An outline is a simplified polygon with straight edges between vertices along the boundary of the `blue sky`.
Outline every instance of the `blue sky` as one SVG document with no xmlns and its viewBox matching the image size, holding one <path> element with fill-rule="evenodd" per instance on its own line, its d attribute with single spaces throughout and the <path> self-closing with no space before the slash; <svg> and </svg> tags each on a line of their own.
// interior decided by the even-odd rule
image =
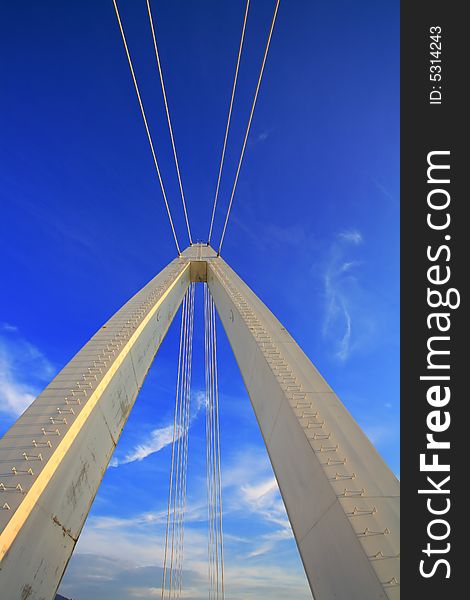
<svg viewBox="0 0 470 600">
<path fill-rule="evenodd" d="M 286 326 L 361 425 L 395 473 L 399 474 L 399 333 L 399 161 L 398 2 L 281 2 L 279 13 L 222 255 Z M 174 257 L 175 251 L 111 2 L 48 2 L 9 3 L 3 7 L 0 31 L 2 91 L 0 95 L 0 242 L 2 293 L 0 297 L 0 434 L 6 430 L 25 407 L 113 312 Z M 170 449 L 166 442 L 171 421 L 176 372 L 179 318 L 165 340 L 134 408 L 63 581 L 62 592 L 80 600 L 117 598 L 123 599 L 158 597 Z M 152 4 L 193 237 L 206 240 L 244 7 L 244 1 L 156 1 Z M 227 580 L 231 598 L 309 598 L 307 584 L 251 407 L 223 331 L 219 326 L 219 351 Z M 144 1 L 121 0 L 119 4 L 181 244 L 186 245 L 184 222 Z M 196 297 L 195 352 L 185 577 L 188 599 L 206 597 L 204 473 L 202 293 Z M 273 8 L 274 0 L 252 0 L 214 236 L 219 238 Z"/>
</svg>

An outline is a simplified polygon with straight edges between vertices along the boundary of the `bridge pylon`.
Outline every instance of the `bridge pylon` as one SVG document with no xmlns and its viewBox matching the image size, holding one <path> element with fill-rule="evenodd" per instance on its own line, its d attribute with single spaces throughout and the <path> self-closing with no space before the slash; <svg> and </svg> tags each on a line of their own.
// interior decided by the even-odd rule
<svg viewBox="0 0 470 600">
<path fill-rule="evenodd" d="M 245 383 L 268 452 L 311 589 L 315 600 L 374 600 L 399 598 L 399 482 L 328 384 L 279 321 L 244 282 L 211 247 L 198 243 L 185 250 L 107 321 L 42 392 L 0 441 L 0 596 L 6 600 L 53 600 L 104 474 L 147 373 L 192 280 L 207 283 Z"/>
</svg>

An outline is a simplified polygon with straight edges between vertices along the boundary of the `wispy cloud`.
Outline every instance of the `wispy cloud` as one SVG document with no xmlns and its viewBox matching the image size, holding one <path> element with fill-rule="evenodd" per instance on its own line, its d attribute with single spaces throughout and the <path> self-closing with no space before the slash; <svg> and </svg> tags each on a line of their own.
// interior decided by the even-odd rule
<svg viewBox="0 0 470 600">
<path fill-rule="evenodd" d="M 287 597 L 305 600 L 311 597 L 305 576 L 296 552 L 292 534 L 266 451 L 255 445 L 234 451 L 223 468 L 225 571 L 227 591 L 233 600 L 282 600 Z M 61 586 L 61 594 L 91 600 L 98 597 L 107 600 L 118 596 L 121 600 L 159 597 L 161 581 L 167 512 L 165 497 L 159 497 L 154 510 L 124 516 L 120 514 L 114 515 L 92 516 L 88 519 Z M 183 597 L 198 600 L 207 599 L 207 508 L 203 486 L 198 479 L 193 490 L 189 490 L 186 518 L 183 582 Z"/>
<path fill-rule="evenodd" d="M 384 185 L 381 184 L 376 178 L 372 178 L 372 181 L 380 192 L 384 195 L 383 196 L 395 203 L 397 202 L 397 200 Z"/>
<path fill-rule="evenodd" d="M 342 360 L 346 360 L 348 358 L 350 350 L 351 336 L 352 331 L 351 318 L 347 307 L 343 300 L 342 304 L 342 308 L 345 321 L 345 329 L 344 334 L 342 338 L 339 343 L 339 347 L 337 353 L 338 358 Z"/>
<path fill-rule="evenodd" d="M 117 457 L 113 457 L 109 465 L 111 467 L 117 467 L 121 465 L 128 464 L 137 461 L 141 461 L 151 455 L 160 451 L 173 442 L 174 423 L 172 422 L 164 426 L 154 429 L 143 442 L 137 445 L 129 452 L 121 458 Z M 205 393 L 202 391 L 197 391 L 192 394 L 191 402 L 192 410 L 190 420 L 190 425 L 205 405 Z"/>
<path fill-rule="evenodd" d="M 0 326 L 0 412 L 13 416 L 18 416 L 29 406 L 41 390 L 41 386 L 52 378 L 55 372 L 54 367 L 39 349 L 21 336 L 16 326 L 3 322 Z"/>
<path fill-rule="evenodd" d="M 279 542 L 292 539 L 293 535 L 275 478 L 273 476 L 254 485 L 241 486 L 241 498 L 247 509 L 257 516 L 257 518 L 268 522 L 277 528 L 261 535 L 257 536 L 256 544 L 251 551 L 248 552 L 247 557 L 252 558 L 271 552 Z"/>
<path fill-rule="evenodd" d="M 341 273 L 345 273 L 352 270 L 352 269 L 360 264 L 358 261 L 349 261 L 345 262 L 341 265 L 340 270 Z"/>
<path fill-rule="evenodd" d="M 323 275 L 325 306 L 325 312 L 323 324 L 323 335 L 333 340 L 335 347 L 335 357 L 341 361 L 345 361 L 349 358 L 353 345 L 353 304 L 352 297 L 357 294 L 358 282 L 356 272 L 361 262 L 349 256 L 353 248 L 363 243 L 363 237 L 360 231 L 352 229 L 338 233 L 331 245 L 325 269 Z"/>
<path fill-rule="evenodd" d="M 162 566 L 155 559 L 156 545 L 149 546 L 149 562 L 142 564 L 134 559 L 134 555 L 130 553 L 127 557 L 116 558 L 108 538 L 107 546 L 111 554 L 96 551 L 84 553 L 78 547 L 72 558 L 59 591 L 67 597 L 78 597 L 82 600 L 113 600 L 117 597 L 121 600 L 134 600 L 138 598 L 161 598 Z M 296 600 L 311 600 L 311 596 L 302 573 L 288 565 L 261 564 L 257 561 L 250 560 L 241 562 L 226 563 L 225 575 L 226 593 L 233 600 L 283 600 L 287 598 L 296 598 Z M 202 556 L 197 560 L 187 560 L 185 555 L 182 597 L 193 600 L 208 600 L 207 565 Z M 205 550 L 204 540 L 200 539 L 201 549 Z M 147 539 L 151 542 L 151 534 Z"/>
<path fill-rule="evenodd" d="M 354 229 L 342 232 L 341 232 L 337 235 L 340 239 L 354 244 L 358 244 L 362 243 L 363 239 L 362 234 L 357 230 Z"/>
<path fill-rule="evenodd" d="M 262 131 L 257 134 L 250 135 L 248 145 L 253 146 L 257 144 L 266 142 L 266 141 L 274 130 L 274 128 L 269 128 Z"/>
<path fill-rule="evenodd" d="M 260 513 L 264 519 L 271 522 L 284 527 L 290 528 L 285 510 L 280 495 L 278 486 L 274 476 L 270 475 L 269 477 L 258 482 L 240 486 L 240 499 L 246 509 L 251 510 L 251 512 Z"/>
<path fill-rule="evenodd" d="M 275 477 L 265 450 L 251 448 L 237 453 L 232 458 L 233 463 L 225 468 L 223 477 L 224 489 L 224 505 L 227 509 L 228 515 L 238 519 L 243 518 L 255 519 L 258 524 L 263 524 L 267 529 L 264 533 L 259 533 L 252 539 L 244 540 L 247 545 L 245 558 L 252 558 L 272 552 L 278 544 L 287 540 L 293 540 L 293 535 Z"/>
<path fill-rule="evenodd" d="M 173 437 L 173 423 L 164 427 L 153 430 L 147 440 L 141 444 L 139 444 L 122 458 L 113 457 L 110 463 L 111 468 L 137 461 L 140 461 L 153 454 L 160 451 L 168 445 L 172 443 Z"/>
<path fill-rule="evenodd" d="M 266 480 L 260 482 L 254 485 L 244 485 L 240 488 L 246 500 L 249 504 L 257 509 L 264 508 L 266 504 L 270 504 L 270 500 L 273 494 L 277 492 L 278 487 L 274 477 L 271 477 Z"/>
</svg>

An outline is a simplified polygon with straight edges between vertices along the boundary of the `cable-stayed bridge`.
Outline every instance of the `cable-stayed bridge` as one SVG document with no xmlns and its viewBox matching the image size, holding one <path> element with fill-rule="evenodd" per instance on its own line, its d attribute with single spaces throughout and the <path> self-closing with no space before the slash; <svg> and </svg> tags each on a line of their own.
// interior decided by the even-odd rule
<svg viewBox="0 0 470 600">
<path fill-rule="evenodd" d="M 0 589 L 4 598 L 52 598 L 73 550 L 107 466 L 152 361 L 181 303 L 191 303 L 191 284 L 201 281 L 206 285 L 228 337 L 250 397 L 262 433 L 314 597 L 360 599 L 397 598 L 399 559 L 399 483 L 344 406 L 282 325 L 218 254 L 205 244 L 189 247 L 121 308 L 76 355 L 10 429 L 0 443 L 2 510 L 0 514 Z M 210 464 L 218 468 L 216 453 Z"/>
<path fill-rule="evenodd" d="M 223 523 L 217 369 L 216 312 L 224 327 L 250 398 L 280 490 L 313 596 L 318 600 L 370 600 L 399 598 L 399 483 L 339 399 L 280 322 L 220 256 L 278 10 L 276 1 L 248 122 L 217 250 L 210 246 L 250 2 L 247 0 L 207 243 L 192 244 L 192 235 L 166 95 L 150 1 L 147 6 L 190 247 L 181 250 L 117 3 L 113 1 L 120 31 L 178 256 L 134 296 L 86 344 L 43 391 L 0 441 L 0 595 L 3 600 L 51 600 L 55 594 L 114 450 L 151 365 L 176 314 L 182 306 L 166 533 L 161 598 L 180 598 L 184 592 L 183 561 L 194 306 L 194 287 L 204 285 L 206 396 L 206 454 L 208 513 L 208 599 L 225 598 Z"/>
</svg>

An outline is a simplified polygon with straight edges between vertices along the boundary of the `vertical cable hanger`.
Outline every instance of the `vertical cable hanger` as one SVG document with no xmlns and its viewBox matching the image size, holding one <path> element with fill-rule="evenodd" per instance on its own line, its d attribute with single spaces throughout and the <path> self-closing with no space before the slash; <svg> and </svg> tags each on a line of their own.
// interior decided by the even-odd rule
<svg viewBox="0 0 470 600">
<path fill-rule="evenodd" d="M 190 391 L 192 363 L 192 348 L 194 317 L 195 284 L 191 283 L 183 299 L 178 364 L 173 433 L 166 530 L 165 536 L 164 557 L 161 596 L 162 600 L 181 597 L 183 577 L 184 523 L 186 508 L 186 499 L 188 456 L 188 435 L 190 423 Z"/>
<path fill-rule="evenodd" d="M 180 332 L 179 349 L 176 390 L 172 446 L 171 461 L 169 487 L 167 511 L 167 516 L 165 540 L 163 569 L 162 580 L 162 589 L 161 598 L 164 600 L 164 596 L 166 588 L 166 580 L 169 538 L 170 532 L 171 517 L 173 490 L 174 467 L 175 451 L 177 435 L 178 410 L 179 404 L 179 396 L 181 372 L 183 340 L 185 328 L 186 316 L 187 295 L 184 295 L 182 305 L 182 312 Z"/>
<path fill-rule="evenodd" d="M 190 426 L 190 405 L 191 383 L 192 361 L 192 354 L 193 346 L 192 342 L 194 321 L 195 284 L 192 282 L 190 296 L 191 303 L 190 310 L 190 323 L 188 337 L 187 375 L 185 381 L 185 387 L 183 391 L 185 395 L 185 417 L 183 425 L 184 432 L 182 453 L 183 457 L 182 462 L 181 504 L 180 515 L 179 558 L 177 584 L 177 594 L 175 597 L 180 598 L 182 593 L 183 572 L 184 530 L 184 522 L 186 511 L 187 485 L 188 457 L 189 428 Z"/>
<path fill-rule="evenodd" d="M 146 0 L 149 19 L 152 35 L 155 54 L 159 75 L 162 91 L 170 136 L 177 173 L 179 186 L 183 207 L 187 230 L 190 244 L 193 245 L 186 205 L 185 195 L 184 194 L 180 170 L 172 126 L 170 116 L 169 109 L 163 76 L 157 43 L 154 22 L 150 4 L 150 0 Z"/>
<path fill-rule="evenodd" d="M 205 342 L 206 403 L 206 482 L 208 502 L 208 566 L 209 588 L 209 600 L 224 599 L 225 595 L 224 554 L 223 533 L 221 465 L 220 458 L 220 433 L 217 368 L 215 305 L 206 283 L 204 285 Z"/>
</svg>

